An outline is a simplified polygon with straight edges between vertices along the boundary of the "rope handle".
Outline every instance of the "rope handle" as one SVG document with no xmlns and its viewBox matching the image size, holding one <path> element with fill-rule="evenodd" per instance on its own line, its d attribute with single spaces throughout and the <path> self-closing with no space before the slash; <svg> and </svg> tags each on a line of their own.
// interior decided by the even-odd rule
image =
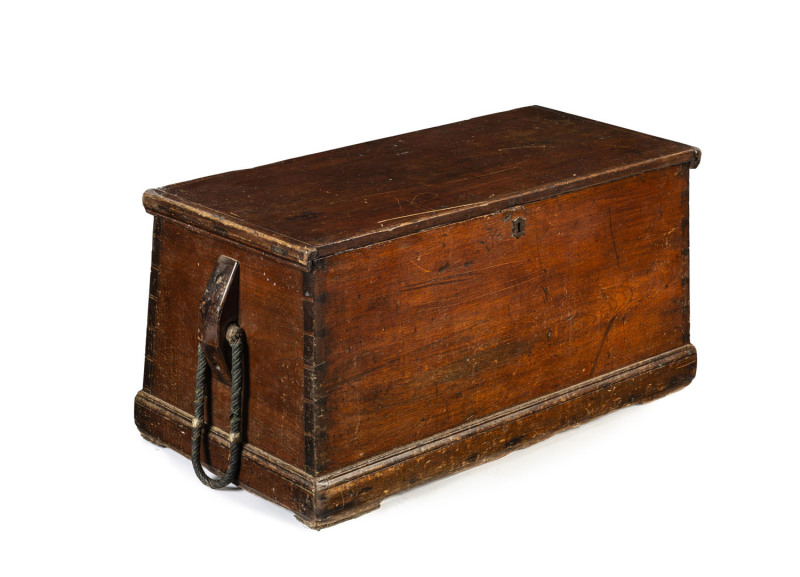
<svg viewBox="0 0 800 577">
<path fill-rule="evenodd" d="M 208 362 L 202 344 L 198 345 L 194 413 L 192 425 L 191 448 L 191 459 L 194 470 L 199 480 L 205 485 L 213 489 L 218 489 L 226 486 L 234 481 L 239 471 L 243 444 L 241 436 L 242 374 L 242 362 L 244 343 L 244 332 L 237 324 L 231 323 L 226 332 L 226 338 L 231 346 L 232 355 L 231 382 L 230 445 L 230 453 L 228 467 L 224 475 L 218 478 L 210 478 L 203 469 L 200 457 L 201 439 L 204 427 L 204 414 L 208 369 Z"/>
</svg>

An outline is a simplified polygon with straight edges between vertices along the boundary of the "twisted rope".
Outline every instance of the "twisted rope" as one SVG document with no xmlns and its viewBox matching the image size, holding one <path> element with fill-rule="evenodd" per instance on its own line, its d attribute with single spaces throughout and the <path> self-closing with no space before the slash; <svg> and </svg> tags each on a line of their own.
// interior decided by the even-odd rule
<svg viewBox="0 0 800 577">
<path fill-rule="evenodd" d="M 198 345 L 194 414 L 192 426 L 191 447 L 191 458 L 193 467 L 198 478 L 203 484 L 213 489 L 222 488 L 233 482 L 237 475 L 239 470 L 243 445 L 241 437 L 241 410 L 243 338 L 243 330 L 232 323 L 225 336 L 232 347 L 230 437 L 230 452 L 228 468 L 223 476 L 219 478 L 210 478 L 203 469 L 200 457 L 201 440 L 204 427 L 204 410 L 208 369 L 208 365 L 202 345 Z"/>
</svg>

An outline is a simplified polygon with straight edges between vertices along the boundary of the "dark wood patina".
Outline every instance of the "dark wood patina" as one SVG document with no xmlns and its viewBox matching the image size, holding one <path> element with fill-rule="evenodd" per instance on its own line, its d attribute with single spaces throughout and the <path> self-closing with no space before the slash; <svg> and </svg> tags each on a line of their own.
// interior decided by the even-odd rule
<svg viewBox="0 0 800 577">
<path fill-rule="evenodd" d="M 701 155 L 696 148 L 539 107 L 530 107 L 255 168 L 146 191 L 143 202 L 155 221 L 144 387 L 136 399 L 136 423 L 146 437 L 188 455 L 198 328 L 194 319 L 207 281 L 220 254 L 239 263 L 238 322 L 247 335 L 247 383 L 244 404 L 245 445 L 238 485 L 287 507 L 311 527 L 321 527 L 376 508 L 384 497 L 419 483 L 492 459 L 625 405 L 647 401 L 689 384 L 695 374 L 696 353 L 689 341 L 688 180 Z M 210 385 L 208 405 L 208 465 L 215 470 L 227 466 L 228 387 L 217 375 Z"/>
</svg>

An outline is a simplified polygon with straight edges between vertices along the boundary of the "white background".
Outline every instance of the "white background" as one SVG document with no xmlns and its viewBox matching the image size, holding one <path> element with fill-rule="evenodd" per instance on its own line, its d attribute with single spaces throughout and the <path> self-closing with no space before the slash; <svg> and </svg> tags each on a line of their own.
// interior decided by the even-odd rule
<svg viewBox="0 0 800 577">
<path fill-rule="evenodd" d="M 0 11 L 0 180 L 3 264 L 0 400 L 2 439 L 0 570 L 4 575 L 180 575 L 191 570 L 217 575 L 529 574 L 542 575 L 798 575 L 798 351 L 798 99 L 798 43 L 793 3 L 607 2 L 368 3 L 98 2 L 4 2 Z M 140 206 L 145 188 L 270 162 L 536 103 L 697 146 L 705 151 L 699 169 L 691 173 L 691 271 L 692 339 L 700 354 L 697 378 L 689 388 L 651 404 L 624 410 L 487 465 L 391 498 L 376 512 L 320 532 L 310 531 L 285 510 L 241 491 L 211 491 L 197 483 L 188 460 L 141 440 L 133 422 L 133 398 L 142 383 L 152 218 Z"/>
</svg>

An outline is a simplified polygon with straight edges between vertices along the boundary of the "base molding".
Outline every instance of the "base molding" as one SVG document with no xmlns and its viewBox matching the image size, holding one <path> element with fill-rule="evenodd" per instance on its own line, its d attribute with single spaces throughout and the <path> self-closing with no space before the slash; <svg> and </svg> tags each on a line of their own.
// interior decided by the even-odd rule
<svg viewBox="0 0 800 577">
<path fill-rule="evenodd" d="M 688 385 L 694 378 L 697 360 L 695 347 L 689 344 L 471 422 L 325 475 L 315 477 L 249 444 L 245 444 L 238 483 L 240 487 L 292 510 L 298 519 L 312 528 L 319 529 L 360 515 L 377 508 L 386 497 L 417 485 L 500 457 L 512 451 L 529 446 L 554 434 L 631 404 L 648 402 Z M 135 421 L 143 436 L 154 443 L 166 446 L 188 456 L 190 451 L 191 415 L 141 390 L 135 399 Z M 212 462 L 227 462 L 227 434 L 212 426 L 205 444 Z"/>
</svg>

